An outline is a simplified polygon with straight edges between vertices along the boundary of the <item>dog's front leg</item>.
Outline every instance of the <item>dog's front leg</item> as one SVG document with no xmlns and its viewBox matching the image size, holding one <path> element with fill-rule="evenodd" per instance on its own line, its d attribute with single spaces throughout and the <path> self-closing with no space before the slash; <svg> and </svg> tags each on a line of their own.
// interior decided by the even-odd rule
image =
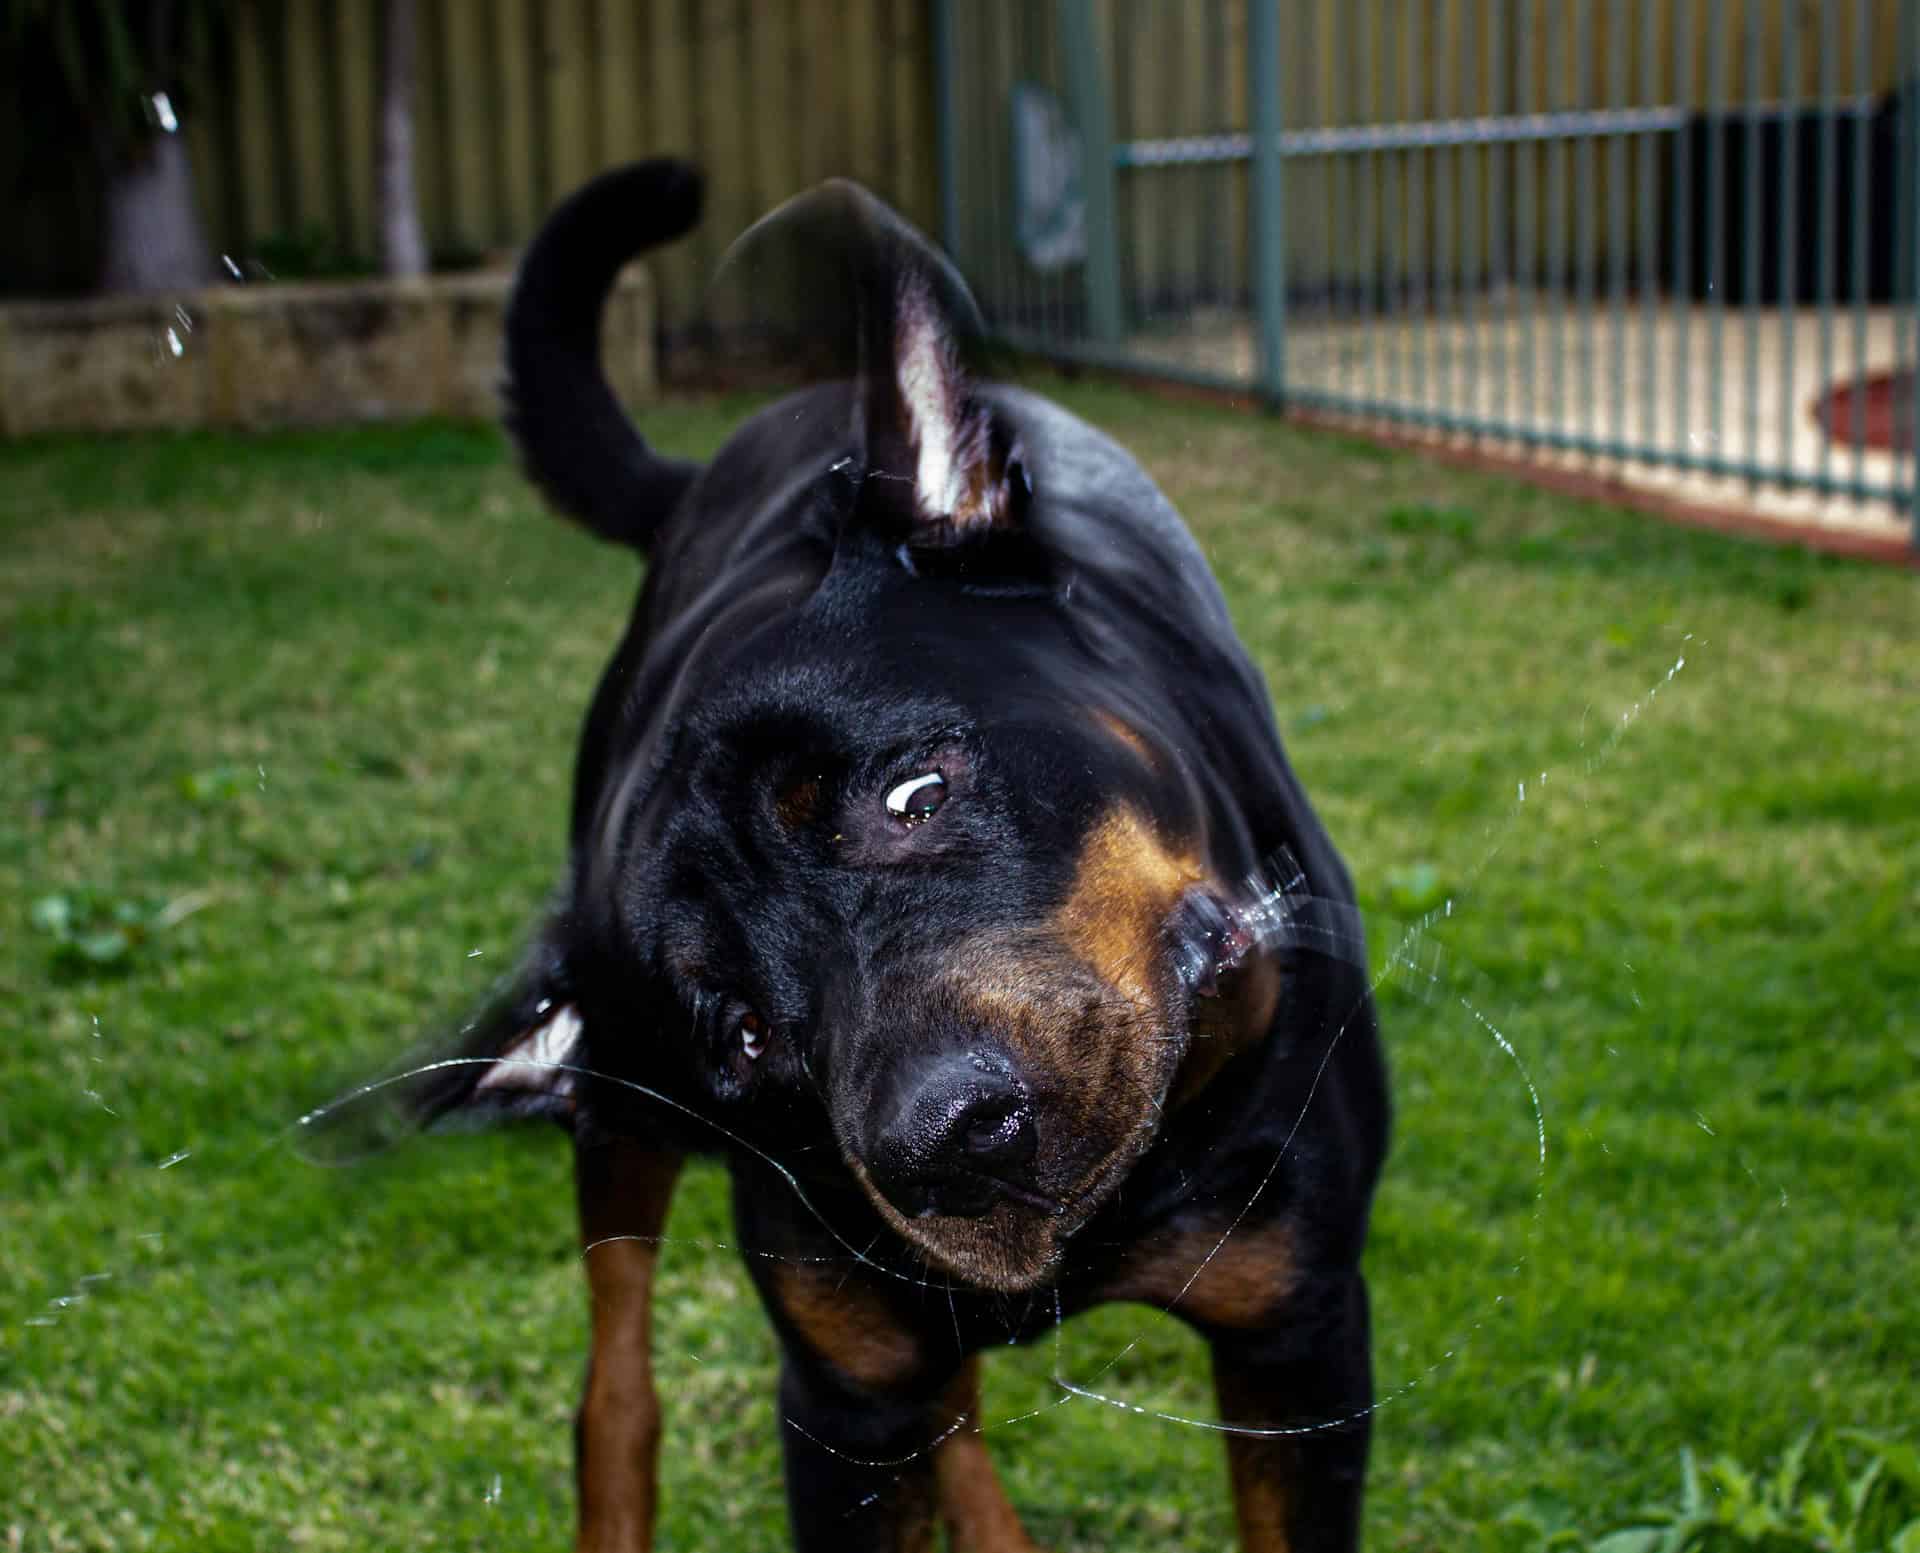
<svg viewBox="0 0 1920 1553">
<path fill-rule="evenodd" d="M 943 1398 L 951 1432 L 941 1442 L 934 1461 L 941 1518 L 948 1529 L 951 1553 L 1040 1553 L 1027 1535 L 995 1472 L 981 1429 L 980 1361 L 977 1355 L 966 1362 Z"/>
<path fill-rule="evenodd" d="M 1370 1432 L 1371 1380 L 1366 1289 L 1357 1273 L 1324 1291 L 1321 1319 L 1271 1332 L 1209 1332 L 1220 1420 L 1251 1432 L 1227 1435 L 1226 1448 L 1242 1553 L 1352 1553 L 1359 1541 L 1361 1503 Z"/>
<path fill-rule="evenodd" d="M 584 1256 L 591 1299 L 591 1350 L 584 1396 L 576 1418 L 576 1463 L 579 1512 L 577 1547 L 583 1553 L 646 1553 L 652 1546 L 660 1417 L 651 1371 L 651 1302 L 658 1243 L 683 1157 L 624 1139 L 575 1146 L 575 1175 Z"/>
<path fill-rule="evenodd" d="M 936 1444 L 942 1421 L 931 1397 L 877 1393 L 849 1383 L 834 1367 L 790 1346 L 782 1366 L 779 1392 L 780 1420 L 792 1532 L 797 1553 L 929 1553 L 934 1545 Z"/>
</svg>

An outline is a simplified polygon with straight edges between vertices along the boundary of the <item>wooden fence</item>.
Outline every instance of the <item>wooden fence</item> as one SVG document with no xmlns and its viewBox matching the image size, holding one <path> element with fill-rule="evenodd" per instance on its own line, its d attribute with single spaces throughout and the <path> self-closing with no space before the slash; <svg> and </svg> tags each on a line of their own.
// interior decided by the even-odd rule
<svg viewBox="0 0 1920 1553">
<path fill-rule="evenodd" d="M 709 206 L 702 229 L 655 264 L 663 319 L 670 330 L 690 318 L 715 260 L 738 231 L 783 198 L 831 174 L 855 176 L 926 227 L 937 221 L 932 60 L 924 0 L 418 0 L 417 182 L 429 247 L 441 257 L 481 258 L 523 243 L 553 201 L 602 168 L 648 154 L 690 154 L 709 172 Z M 371 259 L 377 248 L 374 172 L 377 123 L 378 0 L 242 0 L 221 43 L 220 79 L 182 114 L 211 237 L 240 262 L 269 246 L 327 250 L 338 257 Z M 35 263 L 9 265 L 85 286 L 87 235 L 73 201 L 51 197 L 35 215 L 70 230 L 36 234 Z"/>
</svg>

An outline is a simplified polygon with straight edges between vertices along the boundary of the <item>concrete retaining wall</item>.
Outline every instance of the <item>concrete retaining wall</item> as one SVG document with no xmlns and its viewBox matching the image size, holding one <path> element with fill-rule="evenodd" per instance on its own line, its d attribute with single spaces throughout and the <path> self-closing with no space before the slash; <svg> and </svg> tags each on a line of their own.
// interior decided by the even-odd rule
<svg viewBox="0 0 1920 1553">
<path fill-rule="evenodd" d="M 510 275 L 489 273 L 403 282 L 380 280 L 336 284 L 232 286 L 179 297 L 118 297 L 0 304 L 0 435 L 163 427 L 309 424 L 438 415 L 491 419 L 498 411 L 502 322 Z M 653 294 L 645 270 L 631 266 L 609 300 L 603 326 L 604 365 L 616 392 L 632 406 L 657 393 Z"/>
</svg>

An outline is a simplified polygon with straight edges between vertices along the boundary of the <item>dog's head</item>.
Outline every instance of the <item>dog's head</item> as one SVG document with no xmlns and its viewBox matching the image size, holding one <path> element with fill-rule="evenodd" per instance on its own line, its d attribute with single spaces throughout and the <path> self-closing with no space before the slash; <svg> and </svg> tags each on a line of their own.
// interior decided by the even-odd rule
<svg viewBox="0 0 1920 1553">
<path fill-rule="evenodd" d="M 951 270 L 890 214 L 842 188 L 825 211 L 853 224 L 838 270 L 853 288 L 861 367 L 846 389 L 824 391 L 840 431 L 804 445 L 804 469 L 761 475 L 774 422 L 763 417 L 714 462 L 676 522 L 704 532 L 661 562 L 700 573 L 659 583 L 683 600 L 614 663 L 584 758 L 569 910 L 552 932 L 551 975 L 518 999 L 511 1055 L 558 1054 L 583 1027 L 594 1066 L 673 1075 L 692 1104 L 742 1138 L 806 1140 L 837 1153 L 886 1221 L 936 1266 L 986 1288 L 1017 1291 L 1045 1281 L 1070 1235 L 1107 1201 L 1157 1133 L 1163 1110 L 1273 1014 L 1275 975 L 1248 947 L 1212 864 L 1207 801 L 1176 726 L 1126 674 L 1081 613 L 1116 601 L 1078 596 L 1050 502 L 1075 476 L 1035 459 L 1006 401 L 977 386 L 961 365 L 971 303 Z M 754 528 L 810 537 L 785 561 L 761 564 Z M 527 1073 L 510 1062 L 482 1086 L 523 1085 Z M 1076 484 L 1072 522 L 1098 519 Z"/>
</svg>

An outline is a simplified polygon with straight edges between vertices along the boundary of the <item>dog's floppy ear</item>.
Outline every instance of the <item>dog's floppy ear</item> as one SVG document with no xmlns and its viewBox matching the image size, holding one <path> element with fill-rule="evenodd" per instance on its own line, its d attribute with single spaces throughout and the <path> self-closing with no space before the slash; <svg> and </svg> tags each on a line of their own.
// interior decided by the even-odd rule
<svg viewBox="0 0 1920 1553">
<path fill-rule="evenodd" d="M 1018 442 L 975 391 L 968 363 L 981 349 L 985 329 L 979 310 L 957 271 L 922 234 L 856 183 L 836 179 L 781 206 L 738 239 L 722 267 L 727 281 L 742 288 L 758 318 L 792 337 L 787 346 L 855 381 L 855 434 L 864 453 L 862 515 L 885 524 L 916 549 L 961 545 L 1018 528 L 1032 487 Z"/>
<path fill-rule="evenodd" d="M 410 1096 L 414 1113 L 423 1126 L 445 1118 L 546 1117 L 572 1127 L 576 1115 L 583 1026 L 574 1003 L 556 919 L 535 940 L 516 971 L 501 985 L 479 1014 L 462 1028 L 456 1047 L 427 1065 Z"/>
</svg>

